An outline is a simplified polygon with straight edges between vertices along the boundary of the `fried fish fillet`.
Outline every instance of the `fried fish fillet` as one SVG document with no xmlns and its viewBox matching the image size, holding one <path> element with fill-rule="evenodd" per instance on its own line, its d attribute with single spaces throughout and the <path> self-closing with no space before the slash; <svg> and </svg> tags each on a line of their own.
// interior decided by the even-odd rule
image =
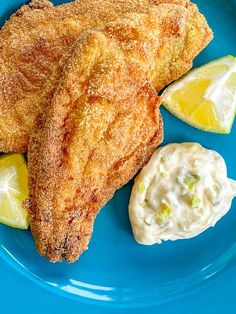
<svg viewBox="0 0 236 314">
<path fill-rule="evenodd" d="M 182 35 L 185 31 L 186 22 L 188 15 L 187 9 L 181 6 L 169 4 L 162 4 L 145 14 L 129 14 L 124 18 L 110 23 L 99 31 L 87 31 L 80 39 L 76 45 L 65 69 L 57 90 L 48 108 L 40 118 L 32 136 L 29 147 L 29 178 L 30 196 L 26 204 L 30 217 L 31 228 L 39 253 L 54 262 L 60 261 L 64 258 L 69 262 L 74 262 L 87 247 L 92 233 L 94 220 L 99 210 L 113 195 L 115 191 L 129 181 L 142 166 L 146 163 L 157 146 L 162 140 L 162 125 L 159 109 L 160 101 L 148 80 L 150 73 L 154 73 L 157 60 L 168 41 L 179 38 L 186 39 Z"/>
<path fill-rule="evenodd" d="M 58 84 L 66 59 L 75 43 L 83 32 L 89 29 L 96 29 L 104 27 L 106 23 L 120 18 L 131 12 L 142 13 L 148 12 L 151 7 L 157 7 L 162 3 L 175 3 L 182 7 L 185 17 L 184 27 L 181 36 L 172 38 L 159 48 L 156 60 L 152 60 L 153 66 L 149 74 L 149 76 L 158 92 L 167 84 L 181 76 L 191 68 L 193 59 L 208 43 L 212 37 L 212 33 L 205 19 L 199 12 L 196 6 L 187 0 L 80 0 L 75 2 L 54 7 L 48 0 L 34 0 L 28 5 L 24 6 L 13 15 L 6 23 L 0 33 L 0 152 L 27 152 L 29 138 L 36 119 L 40 113 L 44 111 L 49 103 Z M 144 51 L 143 59 L 147 58 Z"/>
</svg>

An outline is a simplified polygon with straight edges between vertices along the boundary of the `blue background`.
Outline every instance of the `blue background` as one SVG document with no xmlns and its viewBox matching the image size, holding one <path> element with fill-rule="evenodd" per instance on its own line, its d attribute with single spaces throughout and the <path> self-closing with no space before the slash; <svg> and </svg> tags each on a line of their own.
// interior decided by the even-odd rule
<svg viewBox="0 0 236 314">
<path fill-rule="evenodd" d="M 7 264 L 0 259 L 0 274 L 1 278 L 0 299 L 0 314 L 14 314 L 18 313 L 23 314 L 39 314 L 43 313 L 48 314 L 76 313 L 83 314 L 111 314 L 115 313 L 144 314 L 154 313 L 159 314 L 235 314 L 236 310 L 236 298 L 235 294 L 236 288 L 236 269 L 226 271 L 223 276 L 220 275 L 212 280 L 210 284 L 207 284 L 199 290 L 191 295 L 174 301 L 170 303 L 153 307 L 125 310 L 93 306 L 85 304 L 59 296 L 56 294 L 51 293 L 26 279 L 14 270 Z"/>
<path fill-rule="evenodd" d="M 165 302 L 158 305 L 131 309 L 120 309 L 98 305 L 92 305 L 88 303 L 84 303 L 61 296 L 41 287 L 23 276 L 2 259 L 0 259 L 0 313 L 5 314 L 18 313 L 23 314 L 32 313 L 70 313 L 77 311 L 82 314 L 105 313 L 117 313 L 121 311 L 125 313 L 188 313 L 192 314 L 199 313 L 236 313 L 236 271 L 233 247 L 236 242 L 235 227 L 236 223 L 235 214 L 236 210 L 235 201 L 231 211 L 213 230 L 208 231 L 199 237 L 190 241 L 165 244 L 160 249 L 171 259 L 171 251 L 184 248 L 188 252 L 184 258 L 191 266 L 188 271 L 196 270 L 190 263 L 202 249 L 206 253 L 204 257 L 196 263 L 196 269 L 202 262 L 211 265 L 218 256 L 227 252 L 227 258 L 223 258 L 223 267 L 226 259 L 231 263 L 222 271 L 192 289 L 186 289 L 185 293 L 172 299 L 165 298 Z M 200 9 L 206 16 L 210 25 L 213 29 L 215 34 L 214 40 L 210 45 L 195 61 L 195 65 L 199 65 L 221 56 L 229 54 L 236 54 L 236 11 L 236 1 L 230 1 L 198 0 L 197 3 Z M 224 157 L 229 167 L 229 175 L 236 179 L 236 169 L 235 146 L 236 126 L 235 124 L 230 136 L 218 135 L 205 133 L 186 125 L 163 110 L 165 125 L 165 143 L 176 141 L 197 141 L 220 152 Z M 24 252 L 24 244 L 32 240 L 25 233 L 2 226 L 0 230 L 0 244 L 8 249 L 19 261 L 30 262 L 26 267 L 34 269 L 29 260 L 47 265 L 45 261 L 38 258 L 37 253 L 29 251 L 27 246 Z M 106 234 L 102 233 L 103 228 L 102 219 L 115 219 L 115 224 L 107 227 L 109 232 L 117 226 L 116 219 L 122 225 L 125 232 L 121 235 L 120 239 L 125 238 L 125 244 L 132 240 L 126 214 L 114 214 L 111 202 L 99 216 L 96 222 L 95 231 L 99 238 L 93 237 L 91 247 L 99 246 L 101 252 Z M 0 15 L 2 22 L 25 1 L 12 1 L 0 0 Z M 126 203 L 130 185 L 123 190 L 117 193 L 115 199 L 118 203 L 123 197 Z M 182 262 L 181 258 L 172 264 L 174 275 L 180 269 L 180 276 L 188 274 L 186 270 L 179 268 L 178 262 Z M 61 271 L 63 266 L 50 266 L 47 271 Z M 16 247 L 14 239 L 22 239 L 22 246 Z M 18 267 L 21 271 L 25 271 L 12 260 L 8 258 L 14 267 Z M 103 262 L 104 255 L 97 256 L 98 264 Z M 78 267 L 87 263 L 85 254 Z M 147 257 L 152 256 L 154 248 L 150 248 Z M 42 266 L 40 276 L 45 276 Z M 109 274 L 103 280 L 109 280 Z M 214 267 L 210 274 L 214 275 Z M 93 254 L 92 248 L 88 253 Z M 52 278 L 47 273 L 47 278 Z M 113 279 L 119 282 L 118 278 Z"/>
</svg>

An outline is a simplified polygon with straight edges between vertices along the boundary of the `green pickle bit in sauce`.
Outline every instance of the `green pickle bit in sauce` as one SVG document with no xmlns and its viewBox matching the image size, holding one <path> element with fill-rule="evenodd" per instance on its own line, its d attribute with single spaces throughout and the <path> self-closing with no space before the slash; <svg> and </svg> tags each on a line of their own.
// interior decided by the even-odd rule
<svg viewBox="0 0 236 314">
<path fill-rule="evenodd" d="M 163 221 L 169 220 L 171 218 L 172 214 L 171 208 L 165 203 L 164 204 L 163 202 L 160 210 L 155 216 L 155 221 L 158 223 L 163 223 Z"/>
<path fill-rule="evenodd" d="M 192 208 L 199 208 L 201 203 L 201 199 L 195 195 L 193 195 L 191 203 Z"/>
<path fill-rule="evenodd" d="M 195 174 L 190 174 L 186 176 L 184 180 L 184 182 L 188 187 L 189 190 L 192 190 L 195 184 L 199 182 L 201 179 L 201 177 L 199 175 Z"/>
</svg>

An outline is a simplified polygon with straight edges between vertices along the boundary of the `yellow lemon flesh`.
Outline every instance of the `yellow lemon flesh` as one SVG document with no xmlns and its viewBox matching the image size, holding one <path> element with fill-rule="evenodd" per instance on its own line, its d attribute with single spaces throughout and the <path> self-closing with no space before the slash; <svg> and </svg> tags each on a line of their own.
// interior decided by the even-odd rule
<svg viewBox="0 0 236 314">
<path fill-rule="evenodd" d="M 23 200 L 28 196 L 28 173 L 26 163 L 23 155 L 19 154 L 8 154 L 0 156 L 0 222 L 9 226 L 22 229 L 28 229 L 29 223 L 28 215 L 26 211 L 22 205 Z"/>
<path fill-rule="evenodd" d="M 202 130 L 217 133 L 230 133 L 231 128 L 234 120 L 236 109 L 236 58 L 231 56 L 227 56 L 209 63 L 193 70 L 183 77 L 169 86 L 162 95 L 163 101 L 163 105 L 172 113 L 182 120 L 189 124 Z"/>
</svg>

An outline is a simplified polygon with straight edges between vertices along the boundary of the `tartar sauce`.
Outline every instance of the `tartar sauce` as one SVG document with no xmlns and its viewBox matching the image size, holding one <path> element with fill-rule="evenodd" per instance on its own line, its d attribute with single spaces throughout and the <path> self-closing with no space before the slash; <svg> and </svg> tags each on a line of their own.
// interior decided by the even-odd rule
<svg viewBox="0 0 236 314">
<path fill-rule="evenodd" d="M 236 195 L 236 181 L 227 178 L 227 170 L 223 157 L 213 150 L 209 150 L 196 143 L 181 143 L 179 144 L 170 144 L 160 148 L 154 153 L 151 159 L 148 163 L 142 170 L 136 179 L 131 194 L 129 206 L 129 215 L 135 239 L 142 244 L 149 245 L 168 240 L 184 239 L 194 237 L 209 227 L 214 226 L 219 219 L 227 213 L 230 208 L 232 200 Z"/>
</svg>

